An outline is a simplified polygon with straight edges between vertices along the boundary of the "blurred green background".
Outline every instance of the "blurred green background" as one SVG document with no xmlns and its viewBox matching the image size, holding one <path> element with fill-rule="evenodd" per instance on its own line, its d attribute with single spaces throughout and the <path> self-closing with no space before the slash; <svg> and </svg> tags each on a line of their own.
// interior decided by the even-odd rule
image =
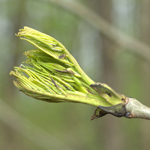
<svg viewBox="0 0 150 150">
<path fill-rule="evenodd" d="M 134 97 L 148 106 L 150 106 L 150 72 L 149 61 L 145 58 L 136 53 L 135 47 L 129 49 L 127 45 L 116 44 L 118 39 L 115 40 L 104 33 L 103 28 L 100 30 L 93 25 L 93 20 L 91 20 L 89 15 L 82 16 L 82 8 L 89 8 L 89 13 L 94 12 L 111 26 L 115 27 L 124 34 L 135 39 L 148 46 L 150 42 L 150 8 L 150 1 L 146 0 L 67 0 L 0 0 L 0 103 L 0 150 L 63 150 L 102 150 L 146 150 L 150 148 L 150 121 L 139 119 L 134 119 L 118 118 L 108 115 L 99 119 L 92 121 L 90 119 L 94 112 L 95 108 L 91 106 L 80 104 L 69 104 L 65 103 L 59 104 L 54 104 L 36 100 L 27 96 L 20 92 L 13 84 L 14 77 L 8 75 L 14 66 L 18 66 L 27 59 L 23 56 L 23 52 L 34 48 L 33 46 L 15 36 L 19 29 L 28 26 L 50 35 L 63 43 L 70 52 L 76 59 L 84 71 L 96 82 L 105 82 L 118 92 L 130 97 Z M 141 47 L 141 54 L 146 53 Z M 78 4 L 77 6 L 82 6 L 78 8 L 74 4 Z M 74 13 L 70 12 L 74 9 Z M 5 106 L 9 105 L 11 108 Z"/>
</svg>

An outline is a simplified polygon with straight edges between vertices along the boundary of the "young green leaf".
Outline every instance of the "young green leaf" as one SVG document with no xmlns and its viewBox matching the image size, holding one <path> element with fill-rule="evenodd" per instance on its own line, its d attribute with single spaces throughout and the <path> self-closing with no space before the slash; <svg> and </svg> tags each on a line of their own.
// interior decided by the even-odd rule
<svg viewBox="0 0 150 150">
<path fill-rule="evenodd" d="M 82 103 L 95 106 L 97 107 L 91 120 L 101 117 L 108 113 L 114 115 L 118 117 L 124 116 L 128 117 L 131 116 L 135 116 L 129 111 L 125 109 L 127 108 L 131 110 L 132 107 L 128 104 L 130 99 L 123 95 L 119 94 L 107 85 L 103 83 L 96 83 L 88 77 L 80 67 L 76 60 L 74 58 L 61 43 L 52 37 L 33 29 L 25 26 L 23 30 L 22 28 L 17 35 L 19 37 L 23 40 L 25 40 L 35 46 L 35 49 L 28 51 L 24 53 L 28 59 L 24 63 L 19 66 L 21 67 L 14 67 L 14 71 L 10 71 L 10 75 L 14 75 L 17 79 L 17 81 L 14 81 L 15 86 L 21 91 L 27 95 L 37 99 L 49 102 L 69 102 Z M 125 113 L 128 112 L 128 115 Z"/>
</svg>

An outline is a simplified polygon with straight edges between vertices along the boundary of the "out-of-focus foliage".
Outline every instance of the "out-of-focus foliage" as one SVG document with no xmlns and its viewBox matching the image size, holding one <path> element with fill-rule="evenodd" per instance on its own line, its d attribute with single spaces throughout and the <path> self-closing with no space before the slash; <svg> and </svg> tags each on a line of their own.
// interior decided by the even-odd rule
<svg viewBox="0 0 150 150">
<path fill-rule="evenodd" d="M 0 3 L 0 59 L 0 97 L 23 116 L 31 121 L 45 131 L 74 149 L 99 150 L 99 149 L 112 150 L 138 150 L 150 148 L 149 139 L 150 132 L 149 127 L 150 122 L 143 120 L 137 120 L 119 119 L 112 116 L 108 116 L 91 122 L 90 119 L 91 114 L 95 108 L 89 106 L 78 104 L 51 104 L 35 100 L 24 95 L 15 88 L 12 81 L 14 78 L 8 74 L 13 68 L 13 66 L 18 66 L 26 58 L 21 56 L 23 52 L 29 49 L 33 49 L 31 45 L 21 41 L 15 35 L 22 26 L 28 26 L 48 34 L 62 42 L 78 61 L 82 68 L 93 80 L 106 83 L 112 87 L 117 91 L 126 95 L 134 97 L 146 104 L 150 105 L 149 99 L 150 95 L 149 88 L 150 90 L 150 72 L 149 63 L 142 58 L 136 55 L 132 52 L 117 45 L 100 32 L 77 16 L 64 9 L 54 5 L 47 1 L 39 0 L 1 0 Z M 149 28 L 150 24 L 149 13 L 149 8 L 150 2 L 145 0 L 125 0 L 101 0 L 91 1 L 79 0 L 80 3 L 89 7 L 95 11 L 110 23 L 126 34 L 136 38 L 149 45 L 150 33 Z M 22 135 L 8 127 L 4 122 L 0 121 L 0 149 L 15 150 L 23 149 L 22 150 L 31 149 L 42 150 L 36 144 L 27 139 Z M 18 122 L 15 122 L 19 128 Z"/>
</svg>

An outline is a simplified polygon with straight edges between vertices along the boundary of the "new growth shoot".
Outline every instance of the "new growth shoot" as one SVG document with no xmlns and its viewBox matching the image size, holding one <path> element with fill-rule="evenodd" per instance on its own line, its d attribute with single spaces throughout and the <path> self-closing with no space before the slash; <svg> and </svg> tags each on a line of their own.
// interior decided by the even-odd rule
<svg viewBox="0 0 150 150">
<path fill-rule="evenodd" d="M 111 88 L 105 84 L 100 82 L 96 83 L 88 77 L 80 67 L 75 59 L 67 50 L 61 43 L 52 37 L 33 29 L 28 27 L 24 27 L 24 29 L 20 29 L 19 33 L 17 35 L 20 39 L 25 40 L 35 46 L 35 49 L 24 53 L 28 59 L 19 66 L 21 67 L 14 67 L 14 71 L 10 71 L 10 75 L 14 75 L 17 79 L 17 81 L 14 81 L 15 86 L 21 91 L 27 95 L 36 99 L 54 103 L 63 102 L 70 102 L 81 103 L 96 106 L 97 108 L 94 113 L 91 119 L 98 118 L 107 114 L 111 114 L 115 116 L 120 117 L 124 116 L 128 118 L 139 117 L 137 112 L 136 114 L 134 110 L 135 115 L 133 114 L 134 106 L 132 103 L 130 106 L 130 100 L 133 103 L 133 99 L 117 93 Z M 135 105 L 140 109 L 142 104 L 139 102 Z M 150 115 L 149 111 L 146 111 L 147 115 Z M 150 110 L 145 105 L 146 110 Z M 144 117 L 140 115 L 140 119 Z M 146 117 L 144 118 L 149 119 L 150 117 Z"/>
</svg>

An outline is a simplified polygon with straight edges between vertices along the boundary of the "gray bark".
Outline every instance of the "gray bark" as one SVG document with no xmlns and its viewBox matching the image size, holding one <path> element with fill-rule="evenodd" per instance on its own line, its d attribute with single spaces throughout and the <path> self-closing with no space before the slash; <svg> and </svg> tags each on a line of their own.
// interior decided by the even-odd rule
<svg viewBox="0 0 150 150">
<path fill-rule="evenodd" d="M 150 120 L 150 108 L 144 105 L 135 99 L 133 98 L 128 98 L 128 102 L 125 106 L 126 110 L 126 114 L 125 117 L 130 118 L 139 118 L 146 119 Z"/>
</svg>

